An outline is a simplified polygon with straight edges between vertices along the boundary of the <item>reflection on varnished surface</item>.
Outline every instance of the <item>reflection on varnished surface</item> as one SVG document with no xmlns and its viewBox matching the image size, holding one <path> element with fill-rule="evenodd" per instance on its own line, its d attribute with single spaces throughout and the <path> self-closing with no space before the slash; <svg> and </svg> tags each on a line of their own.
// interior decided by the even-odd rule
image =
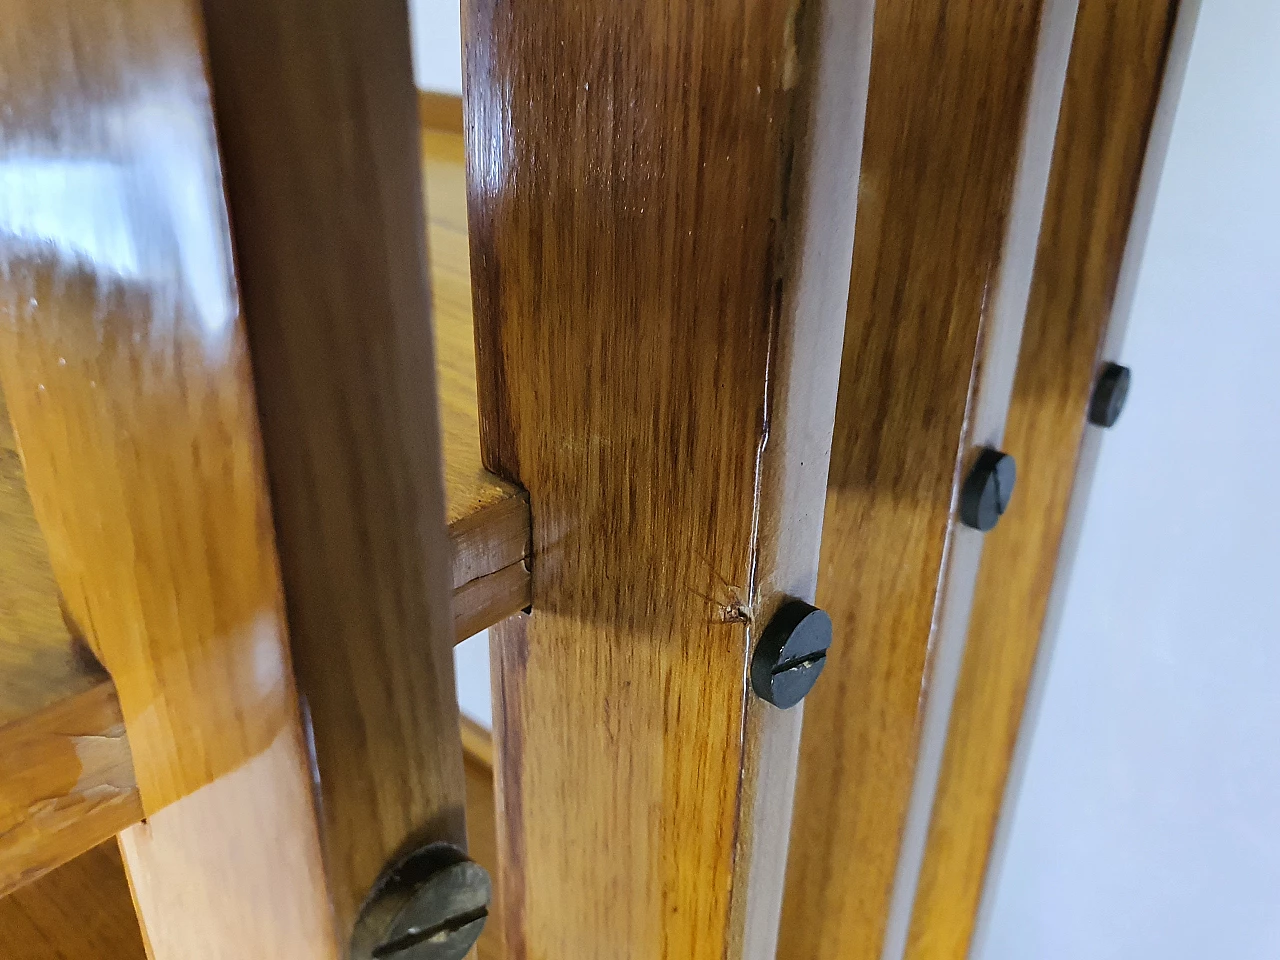
<svg viewBox="0 0 1280 960">
<path fill-rule="evenodd" d="M 198 50 L 192 13 L 181 4 L 144 3 L 128 11 L 150 24 L 143 34 L 126 28 L 117 6 L 34 2 L 8 5 L 0 99 L 7 107 L 0 149 L 0 373 L 24 459 L 27 480 L 69 616 L 114 677 L 131 737 L 143 803 L 153 811 L 236 767 L 268 745 L 293 714 L 270 524 L 262 489 L 253 401 L 238 323 L 231 255 L 209 104 L 198 59 L 172 55 L 184 36 Z"/>
<path fill-rule="evenodd" d="M 184 835 L 131 827 L 128 856 L 134 869 L 169 861 L 184 865 L 159 891 L 140 884 L 134 892 L 145 924 L 162 916 L 191 873 L 236 881 L 238 907 L 201 928 L 201 951 L 209 955 L 243 955 L 237 944 L 274 935 L 308 946 L 297 956 L 324 957 L 331 937 L 324 886 L 300 879 L 323 872 L 310 795 L 286 786 L 311 782 L 295 701 L 247 351 L 240 316 L 197 8 L 188 0 L 12 0 L 4 4 L 0 51 L 0 376 L 22 458 L 25 477 L 69 623 L 112 675 L 131 751 L 141 811 L 170 813 L 197 791 L 219 815 L 191 821 Z M 304 864 L 297 883 L 273 883 L 271 864 Z M 225 840 L 234 829 L 237 849 L 196 843 L 198 834 Z M 214 905 L 189 903 L 188 919 Z"/>
<path fill-rule="evenodd" d="M 80 650 L 64 624 L 47 551 L 30 505 L 6 409 L 0 420 L 0 700 L 0 891 L 24 882 L 137 821 L 142 815 L 129 757 L 113 685 L 86 649 Z M 529 571 L 522 561 L 529 549 L 529 509 L 524 493 L 484 470 L 480 463 L 461 135 L 423 130 L 423 173 L 427 188 L 437 372 L 445 453 L 446 513 L 454 549 L 454 634 L 459 640 L 530 604 Z M 76 738 L 90 734 L 94 750 L 75 751 Z"/>
</svg>

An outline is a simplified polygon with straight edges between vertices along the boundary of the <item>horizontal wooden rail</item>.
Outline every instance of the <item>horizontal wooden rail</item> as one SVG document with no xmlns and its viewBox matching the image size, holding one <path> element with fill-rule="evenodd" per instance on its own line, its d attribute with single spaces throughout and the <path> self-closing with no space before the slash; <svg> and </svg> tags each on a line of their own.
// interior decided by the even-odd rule
<svg viewBox="0 0 1280 960">
<path fill-rule="evenodd" d="M 23 482 L 17 447 L 0 397 L 0 897 L 142 819 L 131 759 L 113 684 L 82 643 L 66 628 L 44 545 Z M 422 145 L 428 192 L 430 250 L 444 457 L 447 519 L 454 555 L 452 576 L 455 638 L 460 641 L 530 604 L 530 519 L 525 492 L 485 471 L 480 461 L 461 135 L 423 130 Z"/>
</svg>

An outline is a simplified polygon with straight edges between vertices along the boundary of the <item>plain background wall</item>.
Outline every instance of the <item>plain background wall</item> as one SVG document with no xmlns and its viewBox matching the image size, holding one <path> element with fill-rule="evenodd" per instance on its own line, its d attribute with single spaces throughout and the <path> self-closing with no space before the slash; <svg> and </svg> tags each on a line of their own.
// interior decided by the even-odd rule
<svg viewBox="0 0 1280 960">
<path fill-rule="evenodd" d="M 1135 373 L 1128 408 L 1103 443 L 1052 661 L 989 917 L 975 960 L 1204 960 L 1274 960 L 1280 956 L 1280 133 L 1280 4 L 1273 0 L 1204 0 L 1174 123 L 1122 357 Z"/>
<path fill-rule="evenodd" d="M 445 93 L 462 94 L 461 73 L 460 0 L 409 0 L 409 8 L 415 84 L 421 89 Z"/>
</svg>

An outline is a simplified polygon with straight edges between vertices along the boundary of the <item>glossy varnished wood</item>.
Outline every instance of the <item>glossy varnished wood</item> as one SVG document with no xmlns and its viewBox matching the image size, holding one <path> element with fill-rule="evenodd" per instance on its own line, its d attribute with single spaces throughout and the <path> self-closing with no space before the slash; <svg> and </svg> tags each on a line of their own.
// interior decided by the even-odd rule
<svg viewBox="0 0 1280 960">
<path fill-rule="evenodd" d="M 530 604 L 530 516 L 527 496 L 520 489 L 485 470 L 481 462 L 479 434 L 462 135 L 424 126 L 421 135 L 424 180 L 427 188 L 430 259 L 438 384 L 443 432 L 446 508 L 454 559 L 453 571 L 455 634 L 458 641 L 494 624 Z"/>
<path fill-rule="evenodd" d="M 0 898 L 0 954 L 7 960 L 144 960 L 146 955 L 120 856 L 115 841 L 110 839 L 13 894 Z"/>
<path fill-rule="evenodd" d="M 246 944 L 268 945 L 271 955 L 312 959 L 337 957 L 306 746 L 295 691 L 247 346 L 241 319 L 197 9 L 185 0 L 141 0 L 105 5 L 79 0 L 40 3 L 16 0 L 6 6 L 0 96 L 7 108 L 0 153 L 6 196 L 0 211 L 3 309 L 0 313 L 0 379 L 23 457 L 24 474 L 72 632 L 84 638 L 114 679 L 146 822 L 126 830 L 122 844 L 134 869 L 134 892 L 155 960 L 244 955 Z M 185 908 L 180 917 L 165 911 L 174 902 Z"/>
<path fill-rule="evenodd" d="M 84 637 L 114 678 L 133 750 L 143 805 L 153 812 L 241 766 L 296 722 L 270 520 L 263 489 L 248 360 L 241 334 L 209 104 L 199 61 L 200 27 L 188 4 L 145 0 L 109 9 L 79 0 L 51 4 L 12 3 L 7 10 L 4 99 L 13 108 L 2 130 L 7 198 L 2 233 L 5 269 L 0 378 L 23 456 L 24 473 L 73 632 Z"/>
<path fill-rule="evenodd" d="M 942 739 L 982 546 L 981 534 L 958 525 L 953 508 L 957 486 L 981 445 L 999 446 L 1014 373 L 1074 12 L 1073 2 L 951 4 L 940 0 L 878 0 L 855 248 L 826 511 L 818 601 L 834 618 L 836 639 L 823 678 L 808 701 L 779 956 L 809 959 L 872 960 L 901 956 Z"/>
<path fill-rule="evenodd" d="M 869 3 L 827 3 L 795 4 L 711 2 L 669 8 L 632 2 L 526 4 L 480 0 L 467 4 L 465 59 L 471 239 L 482 443 L 488 467 L 528 488 L 533 517 L 533 611 L 490 632 L 495 659 L 501 904 L 508 957 L 772 957 L 800 717 L 764 705 L 747 691 L 745 668 L 752 641 L 784 595 L 812 596 L 850 251 L 869 34 Z"/>
<path fill-rule="evenodd" d="M 0 396 L 0 895 L 38 876 L 137 820 L 141 815 L 128 746 L 113 685 L 84 642 L 71 634 L 63 619 L 46 546 L 33 513 L 8 415 Z"/>
<path fill-rule="evenodd" d="M 1018 489 L 1010 510 L 986 540 L 964 658 L 917 896 L 907 956 L 915 960 L 962 960 L 967 955 L 1010 764 L 1048 604 L 1073 485 L 1088 403 L 1130 233 L 1130 224 L 1178 4 L 1175 0 L 1081 0 L 1072 51 L 1033 283 L 1004 446 L 1019 464 Z"/>
<path fill-rule="evenodd" d="M 0 882 L 0 891 L 11 888 L 76 855 L 140 819 L 142 813 L 114 686 L 85 644 L 72 637 L 63 620 L 46 546 L 32 511 L 6 410 L 0 421 L 0 553 L 0 664 Z M 423 173 L 427 186 L 436 365 L 443 434 L 446 513 L 453 550 L 454 634 L 459 641 L 530 604 L 528 500 L 522 491 L 483 469 L 480 461 L 461 135 L 422 130 Z"/>
<path fill-rule="evenodd" d="M 403 0 L 260 3 L 249 1 L 204 4 L 209 66 L 248 333 L 298 689 L 305 716 L 324 862 L 324 885 L 339 943 L 345 950 L 363 901 L 391 862 L 414 846 L 442 840 L 466 847 L 464 780 L 453 675 L 450 593 L 453 563 L 445 522 L 445 496 L 428 279 L 417 100 L 411 73 L 407 13 Z M 162 923 L 181 921 L 181 901 L 161 905 Z M 282 781 L 282 810 L 294 785 Z M 191 803 L 193 825 L 205 814 Z"/>
<path fill-rule="evenodd" d="M 9 896 L 0 895 L 0 955 L 7 960 L 142 960 L 145 954 L 124 868 L 114 840 L 108 840 Z M 461 730 L 466 781 L 467 828 L 470 856 L 496 876 L 497 865 L 492 744 L 489 732 L 463 717 Z M 491 916 L 477 945 L 477 960 L 501 960 L 501 917 L 495 914 Z"/>
<path fill-rule="evenodd" d="M 107 675 L 84 644 L 72 636 L 64 621 L 46 544 L 37 524 L 25 483 L 18 449 L 4 401 L 0 395 L 0 730 L 53 704 L 85 692 L 103 683 Z"/>
</svg>

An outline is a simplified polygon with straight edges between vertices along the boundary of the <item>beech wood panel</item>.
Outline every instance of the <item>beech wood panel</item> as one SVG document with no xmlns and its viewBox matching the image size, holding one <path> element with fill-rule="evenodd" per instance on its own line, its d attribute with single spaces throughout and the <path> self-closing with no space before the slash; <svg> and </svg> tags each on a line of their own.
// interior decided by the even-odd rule
<svg viewBox="0 0 1280 960">
<path fill-rule="evenodd" d="M 481 435 L 486 466 L 529 489 L 533 520 L 533 611 L 493 629 L 501 903 L 507 957 L 772 957 L 801 711 L 779 712 L 748 693 L 745 667 L 753 642 L 783 597 L 812 597 L 851 243 L 870 24 L 870 3 L 709 2 L 669 7 L 638 2 L 519 2 L 476 0 L 465 9 L 464 74 Z"/>
<path fill-rule="evenodd" d="M 877 960 L 901 956 L 923 838 L 982 546 L 982 535 L 955 522 L 955 492 L 982 445 L 1000 446 L 1027 298 L 1074 13 L 1073 2 L 948 3 L 943 0 L 878 0 L 854 256 L 826 510 L 818 601 L 833 616 L 836 640 L 823 677 L 807 706 L 779 955 L 800 960 Z"/>
<path fill-rule="evenodd" d="M 968 953 L 1012 756 L 1058 562 L 1088 406 L 1125 251 L 1178 6 L 1177 0 L 1081 0 L 1076 26 L 1034 279 L 1003 448 L 1019 463 L 1017 495 L 1000 525 L 988 535 L 979 574 L 968 639 L 914 912 L 907 956 L 917 960 L 963 959 Z"/>
<path fill-rule="evenodd" d="M 145 960 L 146 955 L 121 858 L 115 840 L 108 840 L 18 891 L 0 899 L 0 954 L 7 960 Z"/>
</svg>

